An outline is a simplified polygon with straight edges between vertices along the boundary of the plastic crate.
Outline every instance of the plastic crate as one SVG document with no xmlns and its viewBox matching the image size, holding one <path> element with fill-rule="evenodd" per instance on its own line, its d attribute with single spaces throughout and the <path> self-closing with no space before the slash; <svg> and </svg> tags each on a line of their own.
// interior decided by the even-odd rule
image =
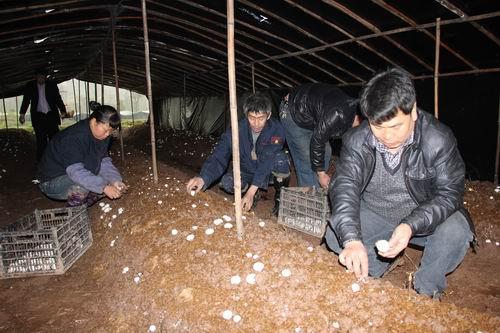
<svg viewBox="0 0 500 333">
<path fill-rule="evenodd" d="M 0 229 L 0 278 L 28 277 L 38 275 L 55 275 L 65 273 L 71 266 L 93 243 L 88 213 L 85 206 L 43 210 L 35 210 L 32 214 L 25 216 L 9 226 Z"/>
<path fill-rule="evenodd" d="M 323 237 L 328 219 L 330 215 L 330 209 L 327 192 L 321 189 L 302 187 L 290 187 L 288 188 L 283 188 L 280 195 L 280 206 L 278 218 L 278 223 L 316 237 L 321 238 Z"/>
</svg>

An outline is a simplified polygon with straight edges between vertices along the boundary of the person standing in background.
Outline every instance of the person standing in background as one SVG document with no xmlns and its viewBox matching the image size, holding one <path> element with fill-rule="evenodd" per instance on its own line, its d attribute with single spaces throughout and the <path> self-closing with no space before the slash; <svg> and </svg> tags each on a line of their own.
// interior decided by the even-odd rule
<svg viewBox="0 0 500 333">
<path fill-rule="evenodd" d="M 36 79 L 27 83 L 24 92 L 23 100 L 20 109 L 19 123 L 25 124 L 25 115 L 30 104 L 31 104 L 30 112 L 32 125 L 35 133 L 37 152 L 36 154 L 37 162 L 39 162 L 48 143 L 59 130 L 59 126 L 61 123 L 61 118 L 67 117 L 66 109 L 60 94 L 56 83 L 47 80 L 47 72 L 45 68 L 36 68 L 35 73 Z"/>
</svg>

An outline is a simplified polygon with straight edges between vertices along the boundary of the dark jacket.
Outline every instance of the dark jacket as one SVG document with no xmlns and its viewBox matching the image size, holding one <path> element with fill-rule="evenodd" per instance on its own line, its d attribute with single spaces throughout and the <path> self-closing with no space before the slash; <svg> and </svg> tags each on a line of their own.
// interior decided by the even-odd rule
<svg viewBox="0 0 500 333">
<path fill-rule="evenodd" d="M 293 88 L 288 95 L 288 105 L 289 111 L 294 121 L 299 127 L 311 130 L 313 131 L 310 146 L 310 154 L 313 171 L 319 171 L 324 170 L 324 162 L 325 144 L 329 142 L 330 138 L 340 138 L 352 125 L 358 106 L 357 102 L 346 94 L 340 89 L 333 85 L 321 83 L 310 83 Z"/>
<path fill-rule="evenodd" d="M 61 97 L 56 83 L 48 80 L 45 83 L 45 93 L 47 102 L 51 110 L 47 114 L 48 119 L 59 125 L 62 124 L 58 112 L 65 115 L 66 111 L 64 103 Z M 38 100 L 38 93 L 37 80 L 28 82 L 24 90 L 23 100 L 20 109 L 20 114 L 24 115 L 27 111 L 29 105 L 31 104 L 30 112 L 32 124 L 36 124 L 40 116 L 40 112 L 37 112 Z"/>
<path fill-rule="evenodd" d="M 267 121 L 266 125 L 260 134 L 256 142 L 256 150 L 257 160 L 252 160 L 251 156 L 251 152 L 253 148 L 253 143 L 251 131 L 248 120 L 245 118 L 238 122 L 239 133 L 240 169 L 242 173 L 253 175 L 252 185 L 258 186 L 260 188 L 266 189 L 268 185 L 268 177 L 271 173 L 272 165 L 276 154 L 283 150 L 285 134 L 283 126 L 278 120 L 271 118 Z M 229 128 L 222 136 L 210 157 L 205 162 L 202 167 L 200 174 L 205 183 L 204 188 L 209 186 L 224 174 L 228 167 L 232 154 L 232 144 L 231 129 Z"/>
<path fill-rule="evenodd" d="M 400 222 L 409 225 L 414 236 L 432 234 L 438 225 L 445 221 L 450 215 L 460 210 L 468 220 L 473 232 L 474 228 L 469 215 L 463 206 L 463 201 L 465 166 L 457 148 L 456 140 L 451 130 L 428 113 L 419 110 L 414 133 L 414 140 L 412 144 L 405 148 L 401 160 L 406 186 L 410 195 L 419 206 Z M 359 217 L 360 202 L 362 195 L 372 176 L 375 165 L 375 148 L 368 139 L 371 131 L 366 120 L 362 125 L 347 132 L 343 138 L 343 145 L 339 162 L 336 167 L 336 172 L 330 185 L 330 198 L 332 206 L 332 214 L 331 221 L 341 245 L 349 240 L 362 240 Z"/>
</svg>

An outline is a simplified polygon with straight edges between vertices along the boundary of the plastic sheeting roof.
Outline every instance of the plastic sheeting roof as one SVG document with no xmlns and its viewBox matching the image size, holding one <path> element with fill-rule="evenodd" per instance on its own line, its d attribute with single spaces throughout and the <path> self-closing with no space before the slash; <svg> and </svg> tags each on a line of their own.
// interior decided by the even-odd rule
<svg viewBox="0 0 500 333">
<path fill-rule="evenodd" d="M 436 17 L 442 19 L 439 73 L 469 74 L 500 71 L 500 1 L 482 0 L 418 0 L 409 1 L 387 0 L 356 1 L 342 0 L 262 0 L 256 1 L 235 0 L 235 47 L 237 71 L 237 87 L 240 91 L 252 89 L 252 64 L 257 89 L 284 88 L 307 82 L 327 82 L 340 85 L 360 85 L 378 70 L 394 65 L 403 67 L 416 77 L 432 77 L 434 70 Z M 35 67 L 45 66 L 57 82 L 75 78 L 101 83 L 101 53 L 103 62 L 104 84 L 114 85 L 111 26 L 115 25 L 119 86 L 146 94 L 143 27 L 140 1 L 83 0 L 0 1 L 0 97 L 17 96 L 26 82 L 32 78 Z M 227 33 L 226 2 L 222 0 L 160 0 L 147 2 L 152 85 L 154 96 L 221 95 L 227 93 Z"/>
</svg>

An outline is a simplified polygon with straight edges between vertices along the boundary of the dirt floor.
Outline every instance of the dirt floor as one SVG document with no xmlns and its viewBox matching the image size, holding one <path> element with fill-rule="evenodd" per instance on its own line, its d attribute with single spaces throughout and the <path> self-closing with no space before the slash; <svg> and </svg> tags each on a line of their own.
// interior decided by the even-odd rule
<svg viewBox="0 0 500 333">
<path fill-rule="evenodd" d="M 382 279 L 369 281 L 356 292 L 351 288 L 356 281 L 316 239 L 278 225 L 269 212 L 273 203 L 273 191 L 264 194 L 255 211 L 245 214 L 243 241 L 237 239 L 232 197 L 214 188 L 193 197 L 185 192 L 185 182 L 194 175 L 217 140 L 179 131 L 157 131 L 159 183 L 154 185 L 146 127 L 135 127 L 127 131 L 125 141 L 126 161 L 122 163 L 117 142 L 113 147 L 113 157 L 130 189 L 124 197 L 116 201 L 104 200 L 113 209 L 106 214 L 98 204 L 89 209 L 92 225 L 93 245 L 64 275 L 0 280 L 0 332 L 333 332 L 500 332 L 500 215 L 500 196 L 491 182 L 467 182 L 465 204 L 475 220 L 480 246 L 475 254 L 469 251 L 463 264 L 448 278 L 449 286 L 441 302 L 431 300 L 405 288 L 408 274 L 417 268 L 420 251 L 408 249 L 399 264 Z M 11 223 L 36 209 L 63 207 L 63 203 L 47 200 L 32 182 L 35 167 L 33 138 L 24 131 L 0 132 L 0 226 Z M 217 220 L 228 214 L 232 228 Z"/>
</svg>

